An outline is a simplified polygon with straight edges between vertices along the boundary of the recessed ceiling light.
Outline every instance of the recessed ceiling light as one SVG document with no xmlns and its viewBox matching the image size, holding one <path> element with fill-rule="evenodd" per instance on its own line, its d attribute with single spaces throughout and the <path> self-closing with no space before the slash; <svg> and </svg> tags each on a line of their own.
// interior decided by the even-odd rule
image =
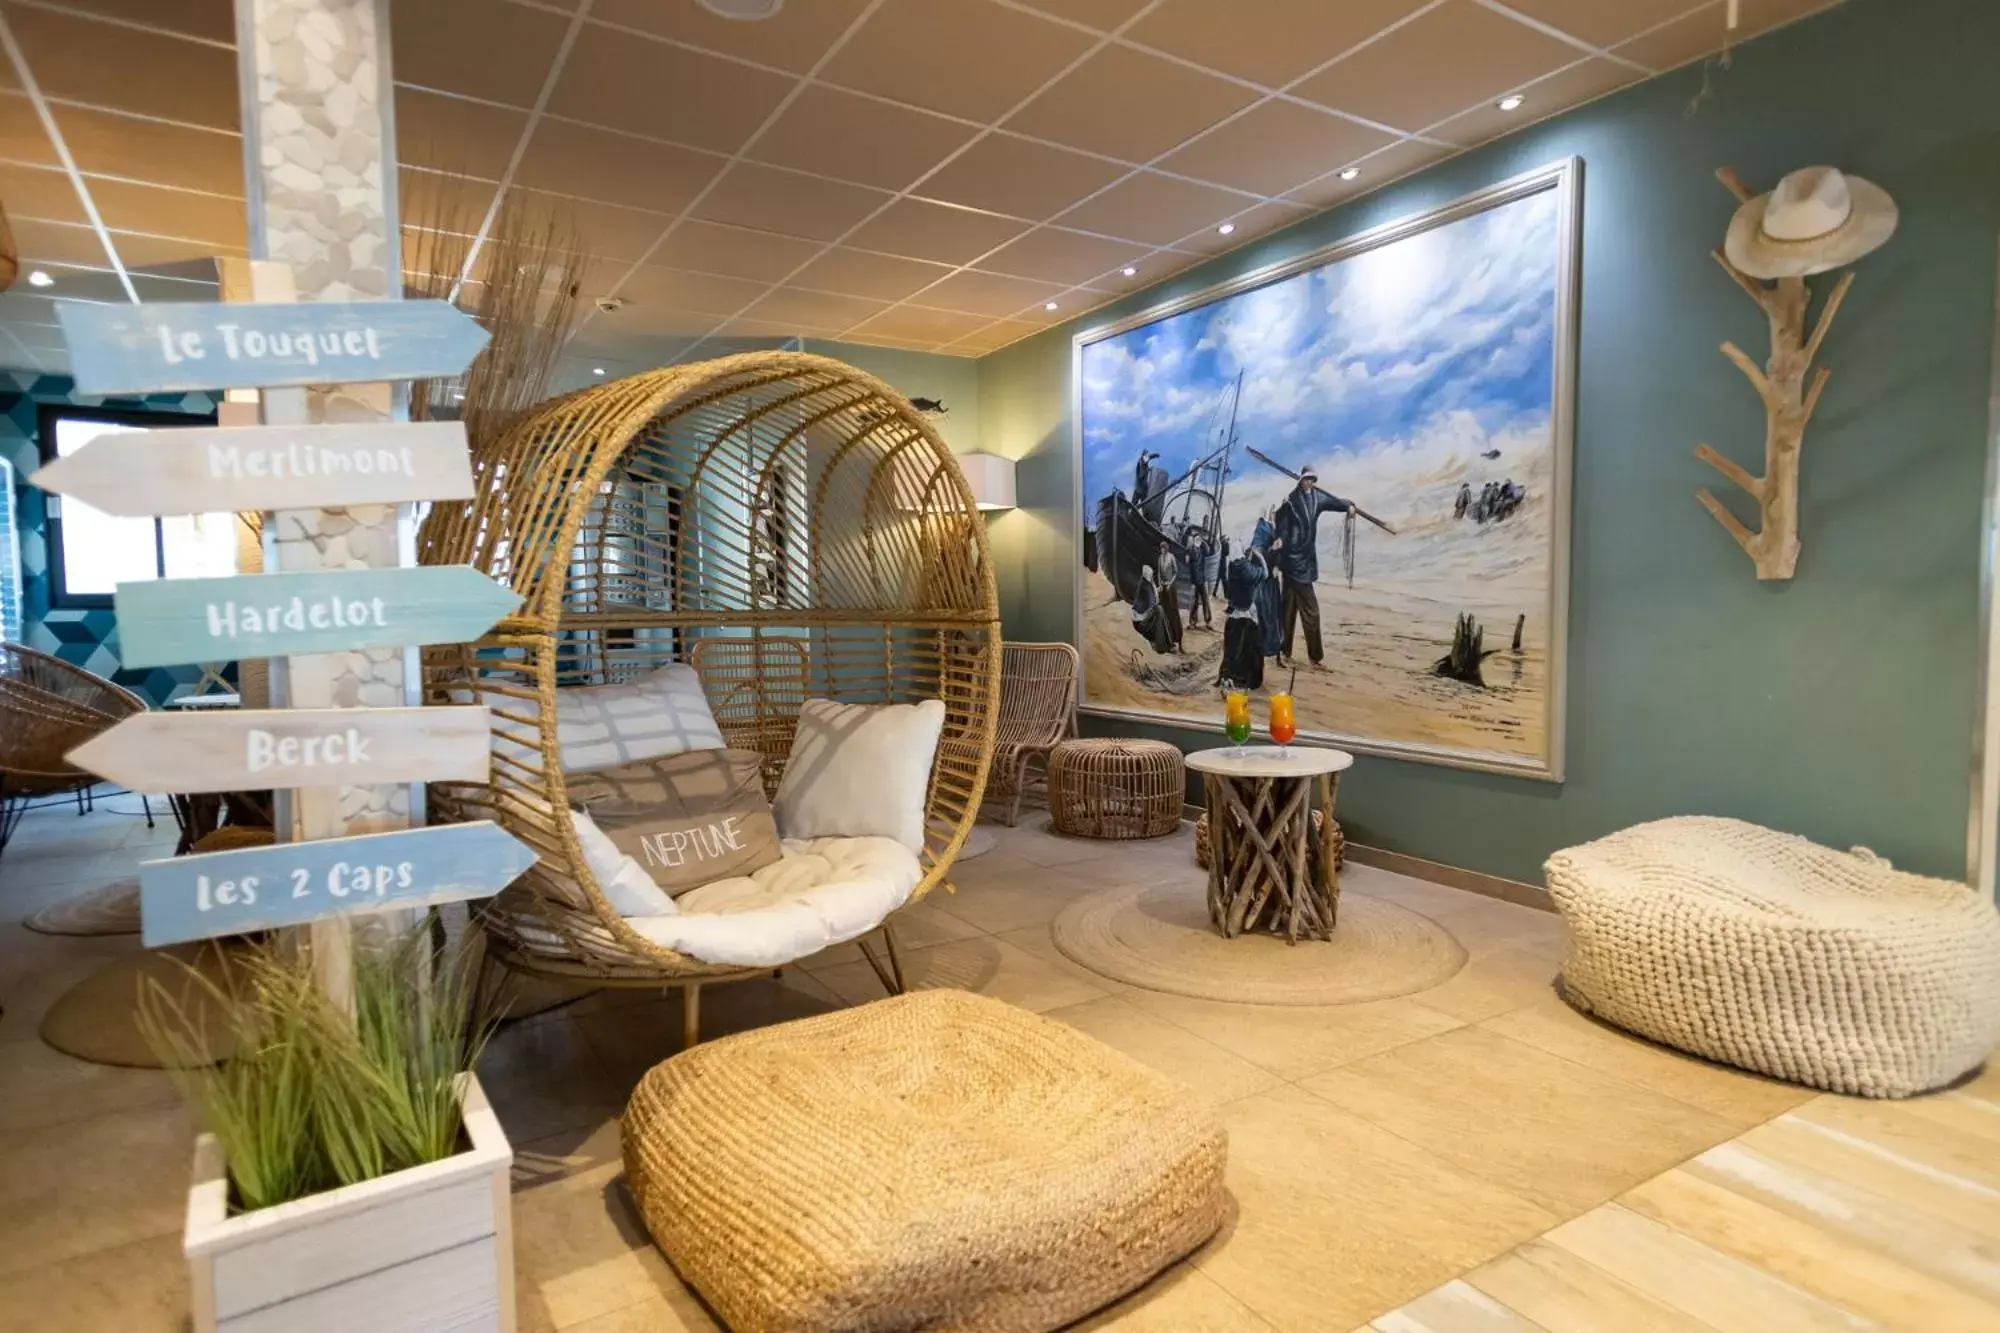
<svg viewBox="0 0 2000 1333">
<path fill-rule="evenodd" d="M 1511 94 L 1501 99 L 1497 104 L 1499 110 L 1510 112 L 1518 109 L 1524 104 L 1525 98 L 1519 94 Z"/>
<path fill-rule="evenodd" d="M 1044 310 L 1052 312 L 1059 308 L 1057 302 L 1053 301 L 1045 302 Z"/>
<path fill-rule="evenodd" d="M 1218 233 L 1225 236 L 1232 234 L 1236 228 L 1234 222 L 1225 222 L 1218 227 Z"/>
<path fill-rule="evenodd" d="M 592 367 L 592 374 L 596 376 L 604 376 L 608 372 L 602 367 Z"/>
<path fill-rule="evenodd" d="M 1357 179 L 1361 173 L 1359 168 L 1350 166 L 1341 170 L 1338 174 L 1339 179 L 1346 181 L 1351 181 Z"/>
<path fill-rule="evenodd" d="M 1127 266 L 1122 269 L 1123 276 L 1130 277 L 1136 276 L 1137 270 L 1135 266 Z"/>
<path fill-rule="evenodd" d="M 697 0 L 701 7 L 722 18 L 741 21 L 752 21 L 772 18 L 783 8 L 783 0 Z"/>
<path fill-rule="evenodd" d="M 29 284 L 36 287 L 48 287 L 54 285 L 54 278 L 45 271 L 37 269 L 30 272 L 28 276 Z"/>
</svg>

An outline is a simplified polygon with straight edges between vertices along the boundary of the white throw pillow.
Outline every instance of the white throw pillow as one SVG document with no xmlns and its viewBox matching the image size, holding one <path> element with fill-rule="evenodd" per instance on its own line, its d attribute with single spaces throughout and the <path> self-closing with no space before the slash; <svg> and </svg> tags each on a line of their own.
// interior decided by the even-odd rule
<svg viewBox="0 0 2000 1333">
<path fill-rule="evenodd" d="M 588 870 L 609 904 L 623 917 L 671 915 L 679 911 L 674 899 L 658 886 L 635 858 L 621 851 L 584 811 L 572 810 L 571 817 Z"/>
<path fill-rule="evenodd" d="M 931 769 L 946 715 L 942 700 L 927 700 L 918 704 L 868 705 L 813 698 L 802 705 L 786 768 L 773 804 L 778 827 L 785 839 L 880 836 L 894 839 L 913 851 L 921 851 L 924 842 L 926 797 Z"/>
<path fill-rule="evenodd" d="M 697 673 L 691 666 L 675 662 L 629 681 L 606 685 L 560 687 L 555 691 L 557 731 L 561 767 L 572 772 L 597 771 L 643 760 L 726 747 Z M 477 701 L 488 705 L 490 723 L 502 754 L 510 752 L 525 762 L 538 762 L 539 734 L 532 720 L 533 702 L 493 692 L 483 692 Z M 452 693 L 458 702 L 475 702 L 469 691 L 459 690 Z"/>
</svg>

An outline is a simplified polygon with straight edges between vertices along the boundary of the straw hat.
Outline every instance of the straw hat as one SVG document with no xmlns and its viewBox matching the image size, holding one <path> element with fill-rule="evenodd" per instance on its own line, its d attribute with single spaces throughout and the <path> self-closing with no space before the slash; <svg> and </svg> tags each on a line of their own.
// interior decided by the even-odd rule
<svg viewBox="0 0 2000 1333">
<path fill-rule="evenodd" d="M 1810 167 L 1787 174 L 1773 190 L 1742 205 L 1731 220 L 1724 253 L 1735 267 L 1750 276 L 1769 279 L 1805 276 L 1849 265 L 1886 242 L 1897 228 L 1898 209 L 1887 193 L 1872 183 L 1830 167 Z"/>
</svg>

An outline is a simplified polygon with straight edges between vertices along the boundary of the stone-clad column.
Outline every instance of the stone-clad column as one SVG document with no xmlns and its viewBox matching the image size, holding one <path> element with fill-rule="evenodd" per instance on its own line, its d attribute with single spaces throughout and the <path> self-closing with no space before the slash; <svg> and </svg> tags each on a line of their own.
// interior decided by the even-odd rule
<svg viewBox="0 0 2000 1333">
<path fill-rule="evenodd" d="M 298 301 L 396 298 L 401 295 L 392 91 L 388 45 L 388 0 L 236 0 L 250 255 L 285 265 Z M 409 505 L 278 512 L 267 519 L 265 563 L 272 570 L 392 567 L 415 549 Z M 273 668 L 273 705 L 305 708 L 383 706 L 417 702 L 415 651 L 373 649 L 291 658 Z M 297 792 L 291 804 L 292 836 L 307 838 L 395 829 L 411 823 L 412 788 L 399 786 Z M 399 415 L 392 386 L 377 384 L 266 391 L 263 410 L 266 422 L 382 420 Z M 314 948 L 327 952 L 329 985 L 344 990 L 346 924 L 337 920 L 314 928 Z M 284 293 L 264 290 L 261 278 L 257 300 L 284 299 Z"/>
</svg>

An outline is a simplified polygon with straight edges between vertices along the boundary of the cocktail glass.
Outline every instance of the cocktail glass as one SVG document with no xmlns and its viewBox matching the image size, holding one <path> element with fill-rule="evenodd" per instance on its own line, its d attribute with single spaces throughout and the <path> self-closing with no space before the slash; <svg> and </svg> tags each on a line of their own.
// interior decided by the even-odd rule
<svg viewBox="0 0 2000 1333">
<path fill-rule="evenodd" d="M 1244 745 L 1250 737 L 1253 730 L 1247 691 L 1231 691 L 1225 695 L 1225 732 L 1234 745 L 1234 756 L 1241 757 Z"/>
</svg>

